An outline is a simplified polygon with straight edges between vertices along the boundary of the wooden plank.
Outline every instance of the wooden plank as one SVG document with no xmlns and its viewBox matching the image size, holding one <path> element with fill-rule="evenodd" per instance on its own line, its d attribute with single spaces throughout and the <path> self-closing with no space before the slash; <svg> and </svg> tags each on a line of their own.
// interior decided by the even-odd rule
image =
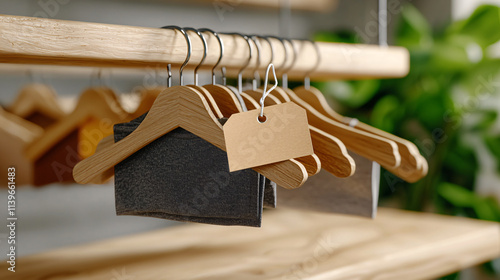
<svg viewBox="0 0 500 280">
<path fill-rule="evenodd" d="M 81 66 L 118 67 L 151 67 L 160 66 L 165 67 L 169 62 L 175 67 L 182 65 L 187 53 L 187 47 L 185 39 L 179 31 L 161 29 L 69 21 L 38 18 L 0 15 L 0 63 L 47 64 Z M 338 78 L 349 79 L 400 77 L 407 75 L 409 68 L 409 54 L 405 48 L 397 47 L 382 48 L 374 45 L 327 43 L 318 43 L 322 61 L 310 75 L 314 79 L 334 79 Z M 247 63 L 250 52 L 246 41 L 239 36 L 221 35 L 224 43 L 225 51 L 221 64 L 228 67 L 228 74 L 233 75 Z M 313 69 L 316 63 L 316 53 L 312 44 L 302 41 L 294 41 L 297 52 L 296 62 L 289 72 L 290 79 L 303 79 L 305 74 Z M 272 39 L 274 54 L 273 64 L 287 68 L 293 60 L 291 45 L 287 44 L 287 58 L 282 44 L 277 40 Z M 216 38 L 207 33 L 208 51 L 204 69 L 209 69 L 219 58 L 219 46 Z M 198 36 L 190 32 L 193 49 L 189 66 L 193 67 L 201 60 L 203 53 L 203 46 Z M 263 75 L 271 56 L 271 47 L 262 41 L 260 70 Z M 251 75 L 257 61 L 257 53 L 253 50 L 253 58 L 244 74 Z"/>
<path fill-rule="evenodd" d="M 0 263 L 0 279 L 177 279 L 328 279 L 427 279 L 441 276 L 500 256 L 500 227 L 497 223 L 454 217 L 386 209 L 380 209 L 378 217 L 374 220 L 347 216 L 315 213 L 280 209 L 265 212 L 263 228 L 226 227 L 196 224 L 185 225 L 142 234 L 62 249 L 22 258 L 18 260 L 16 273 L 8 272 L 6 262 Z"/>
</svg>

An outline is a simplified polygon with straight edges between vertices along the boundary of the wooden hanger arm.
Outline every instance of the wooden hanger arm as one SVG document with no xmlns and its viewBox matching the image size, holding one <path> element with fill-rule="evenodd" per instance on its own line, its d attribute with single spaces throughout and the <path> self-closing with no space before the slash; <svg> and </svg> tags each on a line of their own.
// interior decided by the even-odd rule
<svg viewBox="0 0 500 280">
<path fill-rule="evenodd" d="M 423 167 L 425 160 L 420 154 L 417 147 L 409 141 L 361 122 L 356 122 L 355 128 L 393 141 L 397 144 L 399 152 L 401 156 L 401 164 L 396 168 L 389 168 L 392 173 L 409 182 L 412 182 L 421 178 L 424 176 Z M 345 117 L 337 113 L 331 108 L 323 94 L 318 89 L 311 87 L 307 89 L 301 85 L 293 90 L 296 95 L 310 105 L 320 113 L 334 120 L 348 125 L 352 120 L 351 118 Z"/>
<path fill-rule="evenodd" d="M 167 89 L 160 94 L 143 122 L 130 134 L 120 141 L 98 152 L 77 164 L 73 170 L 75 181 L 82 183 L 89 183 L 99 177 L 117 164 L 143 147 L 167 133 L 176 128 L 181 127 L 200 137 L 225 151 L 225 145 L 222 127 L 213 114 L 203 96 L 192 88 L 178 86 Z M 296 161 L 290 160 L 254 168 L 253 169 L 286 188 L 296 188 L 301 186 L 308 177 L 304 167 Z"/>
<path fill-rule="evenodd" d="M 319 173 L 321 169 L 321 162 L 319 158 L 316 154 L 311 154 L 313 155 L 296 158 L 295 159 L 296 161 L 300 163 L 305 167 L 308 174 L 308 176 L 313 176 Z"/>
<path fill-rule="evenodd" d="M 356 167 L 355 162 L 348 152 L 343 142 L 336 138 L 312 126 L 310 126 L 311 137 L 315 154 L 319 157 L 322 163 L 322 168 L 334 175 L 341 178 L 349 177 L 353 175 Z"/>
<path fill-rule="evenodd" d="M 396 143 L 390 140 L 358 130 L 330 119 L 317 111 L 311 106 L 299 98 L 292 90 L 287 91 L 292 101 L 306 109 L 309 123 L 319 129 L 337 138 L 343 142 L 347 148 L 355 152 L 360 155 L 370 159 L 379 163 L 385 167 L 394 168 L 400 165 L 401 159 Z"/>
</svg>

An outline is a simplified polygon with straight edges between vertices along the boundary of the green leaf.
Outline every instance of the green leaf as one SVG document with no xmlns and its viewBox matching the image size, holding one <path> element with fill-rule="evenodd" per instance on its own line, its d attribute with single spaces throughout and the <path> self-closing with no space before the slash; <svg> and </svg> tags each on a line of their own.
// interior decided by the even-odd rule
<svg viewBox="0 0 500 280">
<path fill-rule="evenodd" d="M 500 221 L 500 219 L 498 205 L 494 199 L 492 198 L 485 198 L 481 200 L 476 202 L 473 208 L 477 215 L 479 219 L 493 221 Z"/>
<path fill-rule="evenodd" d="M 477 113 L 480 114 L 480 119 L 478 122 L 472 129 L 477 132 L 486 130 L 488 129 L 495 123 L 498 116 L 498 112 L 496 111 L 482 111 Z"/>
<path fill-rule="evenodd" d="M 457 22 L 448 28 L 448 35 L 455 34 L 459 34 L 468 36 L 474 39 L 475 42 L 483 48 L 485 48 L 500 40 L 500 7 L 493 5 L 481 5 L 474 11 L 470 17 L 462 21 Z"/>
<path fill-rule="evenodd" d="M 425 18 L 415 7 L 411 5 L 406 5 L 403 9 L 401 20 L 397 30 L 397 44 L 409 48 L 421 48 L 425 49 L 432 46 L 432 32 L 431 28 L 429 24 Z"/>
<path fill-rule="evenodd" d="M 445 199 L 455 206 L 462 207 L 474 207 L 478 199 L 476 195 L 472 192 L 460 186 L 451 183 L 443 182 L 438 186 L 437 190 L 439 194 Z"/>
<path fill-rule="evenodd" d="M 336 81 L 326 82 L 321 84 L 319 89 L 328 97 L 332 98 L 342 104 L 351 108 L 358 108 L 369 102 L 378 91 L 380 86 L 380 80 L 361 80 L 357 81 Z"/>
<path fill-rule="evenodd" d="M 387 95 L 378 101 L 374 108 L 372 112 L 371 119 L 371 124 L 378 128 L 379 128 L 385 131 L 393 131 L 395 124 L 394 117 L 397 113 L 397 112 L 401 105 L 399 101 L 396 97 L 391 95 Z"/>
<path fill-rule="evenodd" d="M 486 145 L 490 151 L 495 157 L 497 162 L 497 167 L 499 174 L 500 172 L 500 136 L 484 136 L 483 139 Z"/>
<path fill-rule="evenodd" d="M 360 43 L 354 32 L 344 31 L 340 31 L 335 33 L 326 31 L 321 31 L 316 33 L 315 33 L 313 37 L 314 41 L 327 42 L 332 42 L 351 43 Z"/>
</svg>

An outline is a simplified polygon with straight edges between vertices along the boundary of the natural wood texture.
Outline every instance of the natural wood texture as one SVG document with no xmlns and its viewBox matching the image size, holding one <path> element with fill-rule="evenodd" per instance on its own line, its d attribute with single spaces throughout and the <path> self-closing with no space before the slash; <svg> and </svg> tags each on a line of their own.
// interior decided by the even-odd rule
<svg viewBox="0 0 500 280">
<path fill-rule="evenodd" d="M 321 169 L 321 162 L 319 158 L 316 154 L 311 154 L 313 155 L 296 158 L 294 159 L 296 160 L 303 165 L 307 171 L 309 177 L 318 174 Z"/>
<path fill-rule="evenodd" d="M 61 119 L 65 114 L 61 107 L 58 103 L 56 93 L 52 87 L 42 84 L 30 84 L 25 86 L 21 89 L 13 103 L 8 108 L 9 111 L 25 119 L 36 114 L 40 114 L 54 121 Z"/>
<path fill-rule="evenodd" d="M 126 120 L 129 114 L 122 109 L 117 102 L 116 97 L 108 88 L 89 88 L 81 94 L 77 106 L 73 112 L 60 121 L 56 123 L 47 129 L 45 131 L 41 137 L 29 145 L 26 149 L 26 156 L 33 161 L 41 157 L 43 154 L 76 129 L 78 129 L 90 120 L 103 120 L 109 127 L 115 123 Z"/>
<path fill-rule="evenodd" d="M 260 104 L 256 101 L 250 96 L 244 92 L 240 93 L 240 94 L 242 97 L 248 110 L 251 110 L 260 108 Z"/>
<path fill-rule="evenodd" d="M 87 280 L 134 279 L 218 280 L 223 279 L 262 280 L 304 279 L 313 280 L 358 279 L 411 280 L 436 278 L 495 258 L 500 256 L 500 226 L 495 223 L 448 216 L 384 209 L 380 209 L 376 220 L 341 215 L 325 214 L 280 209 L 264 212 L 262 228 L 226 227 L 197 224 L 191 224 L 125 237 L 61 249 L 17 259 L 17 273 L 8 272 L 6 262 L 0 263 L 0 279 L 83 279 Z"/>
<path fill-rule="evenodd" d="M 319 129 L 337 138 L 343 142 L 348 149 L 362 156 L 377 162 L 388 169 L 393 169 L 399 166 L 401 162 L 401 157 L 399 153 L 397 145 L 393 141 L 362 131 L 356 129 L 344 124 L 331 119 L 321 114 L 306 102 L 301 99 L 290 89 L 285 89 L 291 100 L 305 109 L 306 109 L 309 123 Z"/>
<path fill-rule="evenodd" d="M 236 9 L 240 6 L 248 6 L 262 8 L 268 8 L 277 9 L 283 6 L 283 0 L 240 0 L 236 1 L 222 0 L 211 1 L 207 0 L 191 0 L 194 2 L 207 3 L 213 5 L 215 9 L 219 9 L 219 12 L 222 13 L 227 10 L 228 11 Z M 292 10 L 296 10 L 317 12 L 326 13 L 331 11 L 338 5 L 338 0 L 311 0 L 307 1 L 299 0 L 289 0 L 289 6 Z"/>
<path fill-rule="evenodd" d="M 16 183 L 18 186 L 28 184 L 33 184 L 34 170 L 34 162 L 28 159 L 24 155 L 24 150 L 27 145 L 39 137 L 43 132 L 42 128 L 16 115 L 5 111 L 0 106 L 0 168 L 5 171 L 0 178 L 1 178 L 0 186 L 7 186 L 8 182 L 7 173 L 7 168 L 15 165 L 17 177 L 16 178 Z"/>
<path fill-rule="evenodd" d="M 311 125 L 309 125 L 313 147 L 315 153 L 321 161 L 321 167 L 330 173 L 340 178 L 344 178 L 354 175 L 356 168 L 356 164 L 352 157 L 350 156 L 344 143 L 337 138 Z"/>
<path fill-rule="evenodd" d="M 348 153 L 345 144 L 334 136 L 327 133 L 319 129 L 312 125 L 309 125 L 313 147 L 315 154 L 320 161 L 320 164 L 314 174 L 317 174 L 320 170 L 321 167 L 337 177 L 344 178 L 353 175 L 355 171 L 355 163 L 351 156 Z M 291 99 L 289 97 L 285 98 L 282 94 L 287 92 L 281 88 L 277 88 L 272 92 L 277 93 L 281 97 L 277 97 L 271 92 L 264 101 L 264 105 L 266 106 L 283 103 L 281 100 Z M 258 101 L 262 95 L 262 90 L 254 91 L 246 91 L 253 99 L 258 98 L 254 101 Z M 314 159 L 302 159 L 307 161 L 302 163 L 310 167 L 309 168 L 308 172 L 313 172 Z M 279 93 L 280 90 L 283 93 Z"/>
<path fill-rule="evenodd" d="M 409 182 L 413 182 L 417 181 L 427 174 L 423 167 L 425 160 L 420 154 L 416 145 L 407 140 L 401 138 L 394 135 L 373 127 L 361 122 L 356 122 L 355 128 L 394 141 L 398 146 L 399 152 L 401 156 L 401 166 L 391 170 L 394 174 Z M 349 125 L 351 118 L 342 116 L 333 110 L 328 104 L 327 100 L 319 90 L 315 88 L 306 89 L 305 87 L 298 87 L 293 90 L 298 97 L 306 102 L 319 112 L 328 117 L 339 122 Z"/>
<path fill-rule="evenodd" d="M 311 155 L 302 157 L 294 159 L 303 164 L 307 171 L 309 177 L 317 174 L 321 169 L 321 162 L 319 158 L 316 154 Z M 259 101 L 263 94 L 263 90 L 248 90 L 243 92 L 259 106 L 254 109 L 260 108 Z M 280 100 L 271 94 L 270 93 L 264 101 L 264 105 L 266 106 L 279 104 L 283 103 Z M 250 103 L 251 108 L 256 106 L 252 103 Z"/>
<path fill-rule="evenodd" d="M 156 28 L 148 28 L 25 17 L 0 15 L 0 63 L 50 64 L 82 66 L 135 67 L 165 67 L 169 63 L 176 67 L 180 66 L 185 60 L 187 47 L 184 37 L 179 31 Z M 308 42 L 294 41 L 298 53 L 296 61 L 288 73 L 290 79 L 303 79 L 304 74 L 315 68 L 309 76 L 313 79 L 351 79 L 401 77 L 406 75 L 409 69 L 409 55 L 406 49 L 399 47 L 382 48 L 378 46 L 317 42 L 322 60 L 316 68 L 315 47 Z M 220 66 L 227 66 L 229 75 L 235 75 L 247 62 L 249 51 L 246 41 L 239 36 L 220 35 L 224 43 L 225 51 Z M 216 63 L 220 53 L 217 39 L 213 36 L 207 36 L 208 52 L 203 68 L 208 69 Z M 197 40 L 192 37 L 192 54 L 189 67 L 194 67 L 202 58 L 204 49 L 201 40 Z M 271 47 L 267 44 L 263 44 L 260 53 L 261 61 L 269 61 L 271 56 Z M 273 61 L 278 65 L 286 58 L 283 52 L 274 52 Z M 255 55 L 247 69 L 254 69 L 257 64 L 257 58 Z M 276 40 L 270 40 L 275 50 L 280 49 L 281 43 Z M 263 75 L 267 65 L 261 64 L 258 69 Z"/>
<path fill-rule="evenodd" d="M 214 114 L 218 119 L 224 118 L 224 116 L 219 107 L 216 101 L 210 92 L 204 88 L 196 85 L 186 85 L 188 86 L 202 94 L 206 100 L 210 108 Z"/>
<path fill-rule="evenodd" d="M 134 112 L 130 114 L 130 119 L 134 119 L 140 116 L 149 111 L 157 97 L 162 91 L 166 89 L 166 87 L 154 87 L 152 88 L 146 88 L 140 91 L 141 99 L 138 106 Z"/>
<path fill-rule="evenodd" d="M 236 97 L 232 91 L 226 87 L 221 85 L 217 85 L 209 84 L 202 87 L 207 90 L 211 95 L 221 110 L 224 117 L 229 118 L 233 114 L 238 113 L 243 111 L 241 105 Z"/>
<path fill-rule="evenodd" d="M 192 88 L 184 86 L 176 86 L 167 89 L 160 94 L 146 117 L 139 127 L 124 139 L 98 152 L 77 164 L 73 170 L 75 181 L 82 183 L 94 182 L 115 165 L 161 136 L 180 126 L 225 151 L 225 145 L 222 127 L 210 109 L 204 96 Z M 289 160 L 268 165 L 260 166 L 252 169 L 262 174 L 283 187 L 293 189 L 301 186 L 307 179 L 307 174 L 305 168 L 294 160 Z"/>
</svg>

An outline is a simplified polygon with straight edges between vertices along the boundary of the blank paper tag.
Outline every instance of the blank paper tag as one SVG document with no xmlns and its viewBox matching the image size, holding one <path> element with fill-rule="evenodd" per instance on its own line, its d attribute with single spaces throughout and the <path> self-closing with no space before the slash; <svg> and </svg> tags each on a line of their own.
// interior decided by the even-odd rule
<svg viewBox="0 0 500 280">
<path fill-rule="evenodd" d="M 293 103 L 288 102 L 281 104 L 264 107 L 265 122 L 260 123 L 258 119 L 260 111 L 259 109 L 241 113 L 233 114 L 223 126 L 230 172 L 268 164 L 309 155 L 313 154 L 313 150 L 310 135 L 306 113 L 304 109 Z"/>
</svg>

